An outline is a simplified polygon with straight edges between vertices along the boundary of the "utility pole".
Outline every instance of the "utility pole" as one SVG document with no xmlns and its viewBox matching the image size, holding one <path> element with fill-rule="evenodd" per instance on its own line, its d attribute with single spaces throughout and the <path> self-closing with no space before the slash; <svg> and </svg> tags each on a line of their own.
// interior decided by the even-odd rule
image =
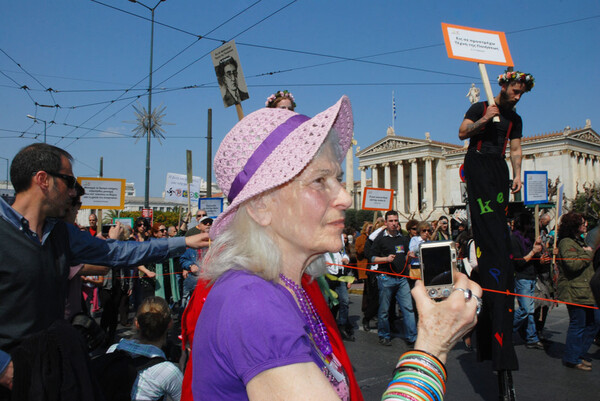
<svg viewBox="0 0 600 401">
<path fill-rule="evenodd" d="M 212 197 L 212 110 L 210 107 L 208 110 L 208 117 L 207 122 L 208 120 L 207 135 L 207 177 L 206 181 L 207 189 L 207 197 Z"/>
</svg>

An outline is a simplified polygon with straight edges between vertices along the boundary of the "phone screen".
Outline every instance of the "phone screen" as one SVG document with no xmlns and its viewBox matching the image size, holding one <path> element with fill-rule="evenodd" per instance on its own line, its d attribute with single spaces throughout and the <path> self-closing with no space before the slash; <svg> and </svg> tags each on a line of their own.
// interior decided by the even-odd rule
<svg viewBox="0 0 600 401">
<path fill-rule="evenodd" d="M 451 250 L 449 246 L 444 246 L 440 247 L 422 247 L 420 250 L 424 268 L 423 269 L 423 281 L 425 286 L 448 285 L 452 284 L 452 271 Z"/>
<path fill-rule="evenodd" d="M 113 225 L 111 224 L 109 225 L 103 225 L 102 228 L 102 235 L 106 237 L 107 236 L 110 229 Z"/>
</svg>

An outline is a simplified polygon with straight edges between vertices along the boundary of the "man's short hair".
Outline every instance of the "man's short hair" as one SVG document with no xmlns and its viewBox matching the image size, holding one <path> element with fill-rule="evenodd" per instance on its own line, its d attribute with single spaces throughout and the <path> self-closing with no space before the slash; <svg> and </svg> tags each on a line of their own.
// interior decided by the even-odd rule
<svg viewBox="0 0 600 401">
<path fill-rule="evenodd" d="M 218 80 L 219 85 L 224 85 L 225 72 L 224 70 L 225 66 L 230 65 L 230 64 L 234 66 L 237 71 L 238 69 L 238 64 L 236 60 L 232 57 L 227 57 L 219 62 L 219 63 L 215 68 L 216 73 Z"/>
<path fill-rule="evenodd" d="M 388 219 L 388 216 L 392 215 L 394 216 L 398 216 L 398 212 L 397 212 L 393 210 L 390 210 L 386 212 L 385 217 L 385 221 L 389 220 Z"/>
<path fill-rule="evenodd" d="M 15 193 L 21 193 L 29 189 L 31 185 L 31 178 L 37 171 L 44 171 L 58 173 L 62 166 L 62 157 L 67 158 L 71 163 L 73 160 L 72 156 L 64 150 L 54 146 L 43 143 L 35 143 L 22 148 L 13 159 L 10 170 L 10 174 L 11 180 Z"/>
</svg>

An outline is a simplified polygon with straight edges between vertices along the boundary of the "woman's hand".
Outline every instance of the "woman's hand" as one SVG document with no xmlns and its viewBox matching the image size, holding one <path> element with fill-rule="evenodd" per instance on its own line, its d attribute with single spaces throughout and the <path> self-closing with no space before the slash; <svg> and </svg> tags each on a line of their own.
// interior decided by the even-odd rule
<svg viewBox="0 0 600 401">
<path fill-rule="evenodd" d="M 419 313 L 418 334 L 415 349 L 426 351 L 434 355 L 445 363 L 448 353 L 463 336 L 474 327 L 477 321 L 476 313 L 478 302 L 476 297 L 481 298 L 482 294 L 481 287 L 461 273 L 454 272 L 455 289 L 447 299 L 437 302 L 428 296 L 422 280 L 417 280 L 412 292 Z M 469 300 L 465 299 L 465 292 L 459 289 L 470 290 L 473 295 Z"/>
</svg>

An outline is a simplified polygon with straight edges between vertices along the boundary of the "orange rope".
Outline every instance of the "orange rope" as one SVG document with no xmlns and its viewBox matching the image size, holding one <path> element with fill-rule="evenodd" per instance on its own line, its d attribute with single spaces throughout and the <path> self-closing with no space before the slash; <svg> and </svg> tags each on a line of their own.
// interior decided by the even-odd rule
<svg viewBox="0 0 600 401">
<path fill-rule="evenodd" d="M 507 289 L 507 291 L 491 290 L 493 289 L 482 288 L 483 291 L 515 296 L 518 297 L 523 297 L 535 299 L 543 301 L 547 301 L 553 303 L 558 303 L 562 304 L 575 306 L 592 309 L 600 309 L 600 308 L 594 306 L 578 304 L 557 300 L 519 294 L 509 292 Z M 349 265 L 339 265 L 327 262 L 328 265 L 335 265 L 353 269 L 358 270 L 380 274 L 385 274 L 393 276 L 403 277 L 408 278 L 415 280 L 419 279 L 419 278 L 401 274 L 388 272 L 381 272 L 376 270 L 372 270 Z M 380 264 L 378 263 L 368 263 L 371 264 Z M 406 269 L 406 263 L 405 266 Z"/>
</svg>

